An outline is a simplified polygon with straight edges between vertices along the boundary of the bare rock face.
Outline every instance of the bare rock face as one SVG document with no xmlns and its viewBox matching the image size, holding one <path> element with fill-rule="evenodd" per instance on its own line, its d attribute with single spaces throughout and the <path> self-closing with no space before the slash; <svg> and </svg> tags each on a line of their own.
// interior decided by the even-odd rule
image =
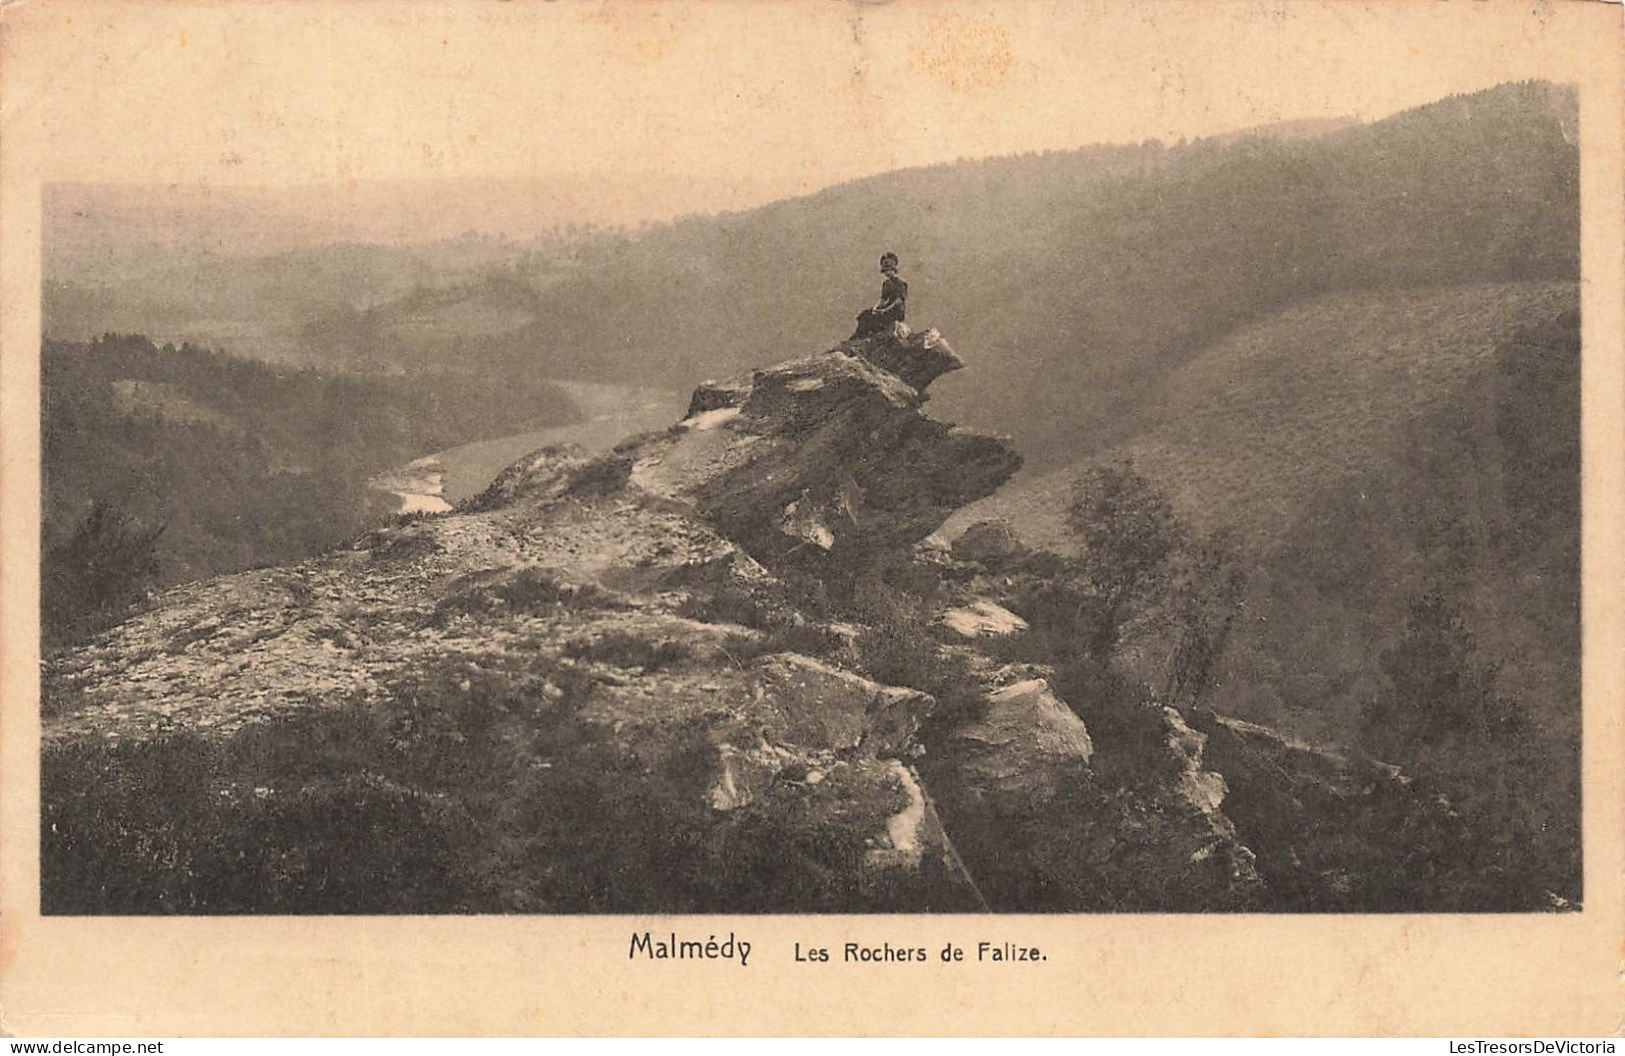
<svg viewBox="0 0 1625 1056">
<path fill-rule="evenodd" d="M 1040 806 L 1056 793 L 1066 774 L 1086 767 L 1095 750 L 1084 723 L 1058 698 L 1044 678 L 1030 678 L 988 691 L 985 709 L 975 719 L 955 729 L 952 754 L 958 762 L 964 785 L 977 799 L 1006 798 L 1012 810 Z"/>
<path fill-rule="evenodd" d="M 934 331 L 903 337 L 889 335 L 853 342 L 826 353 L 798 358 L 729 381 L 704 383 L 696 389 L 686 418 L 668 431 L 623 443 L 614 459 L 629 466 L 630 483 L 644 492 L 676 501 L 769 566 L 787 558 L 816 564 L 821 556 L 859 565 L 875 554 L 904 549 L 932 533 L 956 508 L 991 493 L 1020 467 L 1021 459 L 1003 438 L 956 428 L 922 413 L 923 390 L 934 378 L 963 364 Z M 528 481 L 524 469 L 492 485 L 503 499 L 560 488 L 559 468 L 550 461 L 536 467 L 541 481 Z"/>
<path fill-rule="evenodd" d="M 932 381 L 944 374 L 962 368 L 964 363 L 935 329 L 929 329 L 914 335 L 899 325 L 890 333 L 850 340 L 839 347 L 843 352 L 860 357 L 899 377 L 907 384 L 922 393 Z"/>
<path fill-rule="evenodd" d="M 953 546 L 921 546 L 955 509 L 995 491 L 1021 464 L 1004 439 L 959 429 L 921 413 L 925 387 L 962 363 L 937 333 L 896 331 L 696 388 L 686 418 L 664 431 L 628 439 L 606 456 L 555 446 L 522 458 L 458 511 L 394 524 L 305 563 L 178 586 L 88 644 L 51 658 L 44 677 L 42 870 L 46 912 L 914 912 L 940 910 L 1074 911 L 1364 907 L 1381 904 L 1380 854 L 1360 855 L 1389 825 L 1448 824 L 1395 771 L 1304 746 L 1232 719 L 1062 698 L 1054 669 L 1000 661 L 1028 629 L 1020 611 L 979 571 L 1017 553 L 1000 525 L 975 527 Z M 864 643 L 901 633 L 860 611 L 818 611 L 805 590 L 912 554 L 938 611 L 890 664 L 866 660 Z"/>
<path fill-rule="evenodd" d="M 1236 827 L 1224 809 L 1229 790 L 1222 775 L 1207 768 L 1205 756 L 1208 738 L 1191 728 L 1176 709 L 1164 708 L 1163 715 L 1166 731 L 1165 745 L 1177 768 L 1168 785 L 1172 800 L 1192 817 L 1200 820 L 1210 837 L 1188 857 L 1192 861 L 1217 861 L 1234 885 L 1254 888 L 1263 886 L 1255 868 L 1256 854 L 1240 841 Z"/>
<path fill-rule="evenodd" d="M 630 439 L 606 456 L 555 446 L 518 461 L 462 510 L 382 528 L 342 551 L 291 568 L 251 572 L 171 589 L 133 619 L 53 663 L 46 676 L 47 898 L 53 911 L 733 911 L 966 909 L 979 905 L 913 762 L 934 699 L 918 690 L 881 684 L 824 659 L 773 646 L 770 635 L 802 621 L 773 570 L 799 550 L 843 558 L 913 542 L 933 531 L 958 504 L 993 491 L 1020 463 L 1004 440 L 961 431 L 920 414 L 921 387 L 959 361 L 934 334 L 810 356 L 697 390 L 688 417 L 665 432 Z"/>
<path fill-rule="evenodd" d="M 1030 627 L 1026 621 L 1002 606 L 985 598 L 977 598 L 962 606 L 945 610 L 940 618 L 943 625 L 961 637 L 970 639 L 1007 636 L 1025 631 Z"/>
</svg>

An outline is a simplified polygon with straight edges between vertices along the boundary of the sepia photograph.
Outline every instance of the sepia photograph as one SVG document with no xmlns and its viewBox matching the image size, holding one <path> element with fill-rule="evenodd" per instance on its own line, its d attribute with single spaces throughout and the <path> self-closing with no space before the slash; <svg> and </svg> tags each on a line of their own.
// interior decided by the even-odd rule
<svg viewBox="0 0 1625 1056">
<path fill-rule="evenodd" d="M 254 188 L 51 184 L 44 193 L 42 321 L 42 903 L 45 913 L 987 912 L 1568 910 L 1579 906 L 1579 231 L 1576 97 L 1566 85 L 1518 81 L 1450 95 L 1390 114 L 1291 120 L 1201 135 L 995 154 L 890 170 L 783 197 L 770 187 L 694 186 L 683 216 L 645 207 L 677 192 L 587 196 L 566 177 Z"/>
<path fill-rule="evenodd" d="M 1574 20 L 1499 5 L 1375 4 L 1179 5 L 922 4 L 685 3 L 361 5 L 104 5 L 63 21 L 53 107 L 14 93 L 41 130 L 72 101 L 80 134 L 52 133 L 27 186 L 36 266 L 6 288 L 34 311 L 37 378 L 26 458 L 37 479 L 36 559 L 7 567 L 36 585 L 37 679 L 13 630 L 7 667 L 39 707 L 6 714 L 39 767 L 28 819 L 30 912 L 41 919 L 252 918 L 627 918 L 601 946 L 621 964 L 718 957 L 757 972 L 792 955 L 752 921 L 857 919 L 860 961 L 934 960 L 939 946 L 885 930 L 961 920 L 971 960 L 1040 962 L 1068 955 L 1061 922 L 1103 918 L 1507 917 L 1595 923 L 1618 911 L 1617 852 L 1592 845 L 1582 759 L 1599 759 L 1582 704 L 1583 566 L 1583 404 L 1582 319 L 1620 291 L 1582 250 L 1588 112 L 1619 126 L 1618 99 L 1550 57 Z M 1480 62 L 1510 26 L 1527 45 Z"/>
</svg>

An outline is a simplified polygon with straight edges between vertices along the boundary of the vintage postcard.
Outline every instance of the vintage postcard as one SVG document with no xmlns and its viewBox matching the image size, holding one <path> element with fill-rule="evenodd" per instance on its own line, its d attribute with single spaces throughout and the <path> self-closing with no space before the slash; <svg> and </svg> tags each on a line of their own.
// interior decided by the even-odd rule
<svg viewBox="0 0 1625 1056">
<path fill-rule="evenodd" d="M 1621 9 L 1608 4 L 954 2 L 188 3 L 13 3 L 0 12 L 0 190 L 4 441 L 0 1017 L 22 1035 L 803 1033 L 1611 1035 L 1623 1028 L 1621 621 Z"/>
</svg>

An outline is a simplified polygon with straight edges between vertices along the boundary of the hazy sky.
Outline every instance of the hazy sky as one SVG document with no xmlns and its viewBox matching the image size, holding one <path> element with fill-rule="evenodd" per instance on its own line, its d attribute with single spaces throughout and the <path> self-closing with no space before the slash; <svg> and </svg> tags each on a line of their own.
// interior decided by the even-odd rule
<svg viewBox="0 0 1625 1056">
<path fill-rule="evenodd" d="M 1556 16 L 1531 24 L 1527 4 L 1331 3 L 840 3 L 824 0 L 789 3 L 448 3 L 444 2 L 219 4 L 202 1 L 186 5 L 44 4 L 13 18 L 8 46 L 25 42 L 36 61 L 7 81 L 7 123 L 29 122 L 47 149 L 37 165 L 51 179 L 95 182 L 266 185 L 495 176 L 560 178 L 581 191 L 570 209 L 631 219 L 742 206 L 901 166 L 1107 141 L 1174 140 L 1284 119 L 1339 116 L 1377 117 L 1448 94 L 1547 71 L 1572 40 L 1573 22 Z"/>
</svg>

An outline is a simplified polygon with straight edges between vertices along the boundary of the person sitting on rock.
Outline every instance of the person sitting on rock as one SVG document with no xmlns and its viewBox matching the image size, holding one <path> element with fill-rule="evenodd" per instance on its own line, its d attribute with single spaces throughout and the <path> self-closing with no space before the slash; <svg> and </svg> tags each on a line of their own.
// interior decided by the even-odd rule
<svg viewBox="0 0 1625 1056">
<path fill-rule="evenodd" d="M 898 275 L 899 258 L 894 252 L 886 252 L 880 259 L 880 270 L 886 276 L 883 283 L 879 302 L 873 307 L 862 311 L 857 317 L 857 328 L 851 339 L 858 339 L 892 331 L 895 323 L 904 322 L 908 287 L 907 283 Z"/>
</svg>

